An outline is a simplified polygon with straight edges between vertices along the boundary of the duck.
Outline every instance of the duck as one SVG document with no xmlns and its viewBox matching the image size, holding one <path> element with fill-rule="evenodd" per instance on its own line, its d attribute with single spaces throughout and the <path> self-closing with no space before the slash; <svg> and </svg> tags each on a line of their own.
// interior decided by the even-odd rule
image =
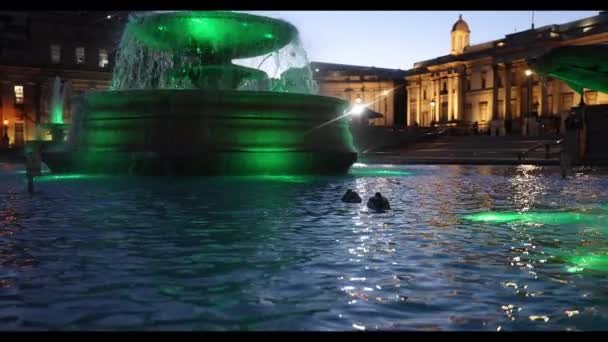
<svg viewBox="0 0 608 342">
<path fill-rule="evenodd" d="M 373 197 L 369 198 L 367 205 L 368 208 L 378 211 L 381 211 L 390 210 L 390 204 L 387 198 L 383 197 L 378 191 Z"/>
<path fill-rule="evenodd" d="M 342 198 L 342 202 L 349 203 L 360 203 L 363 201 L 362 200 L 358 193 L 354 191 L 351 190 L 353 189 L 348 189 Z"/>
</svg>

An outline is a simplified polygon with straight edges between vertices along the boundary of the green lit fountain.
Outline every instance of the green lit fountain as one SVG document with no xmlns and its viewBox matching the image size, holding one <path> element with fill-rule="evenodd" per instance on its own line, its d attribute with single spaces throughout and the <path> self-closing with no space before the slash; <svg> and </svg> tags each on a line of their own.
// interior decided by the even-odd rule
<svg viewBox="0 0 608 342">
<path fill-rule="evenodd" d="M 349 104 L 339 99 L 315 95 L 314 83 L 294 26 L 281 20 L 234 12 L 164 12 L 133 15 L 125 28 L 117 55 L 112 90 L 79 95 L 72 99 L 72 119 L 64 149 L 43 152 L 43 159 L 53 172 L 124 173 L 147 175 L 277 174 L 328 174 L 345 173 L 356 159 L 347 121 L 340 118 Z M 273 72 L 267 72 L 268 66 L 282 65 Z"/>
</svg>

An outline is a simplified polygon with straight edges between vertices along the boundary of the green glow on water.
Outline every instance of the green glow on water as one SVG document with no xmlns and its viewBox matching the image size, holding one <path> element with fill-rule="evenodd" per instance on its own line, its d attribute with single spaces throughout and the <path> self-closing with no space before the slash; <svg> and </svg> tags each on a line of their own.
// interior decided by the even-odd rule
<svg viewBox="0 0 608 342">
<path fill-rule="evenodd" d="M 570 273 L 577 273 L 586 270 L 600 271 L 604 272 L 608 271 L 608 255 L 586 255 L 582 256 L 577 256 L 566 258 L 566 260 L 575 265 L 567 267 L 567 271 Z"/>
<path fill-rule="evenodd" d="M 254 181 L 269 181 L 274 182 L 295 183 L 307 183 L 312 181 L 317 178 L 313 176 L 289 175 L 256 175 L 254 176 L 248 176 L 234 177 L 239 180 Z"/>
<path fill-rule="evenodd" d="M 27 174 L 27 171 L 25 170 L 20 170 L 15 172 L 18 174 Z M 48 174 L 51 172 L 47 170 L 42 169 L 44 170 L 41 170 L 41 173 L 44 174 Z"/>
<path fill-rule="evenodd" d="M 56 175 L 50 174 L 52 175 L 46 175 L 40 176 L 35 178 L 36 181 L 43 182 L 61 181 L 70 180 L 96 179 L 104 177 L 101 175 L 79 174 L 60 174 Z"/>
<path fill-rule="evenodd" d="M 388 176 L 390 177 L 409 176 L 414 174 L 414 172 L 405 170 L 387 169 L 365 168 L 351 168 L 349 173 L 356 176 Z"/>
<path fill-rule="evenodd" d="M 475 221 L 480 222 L 478 221 L 485 222 L 498 222 L 496 223 L 508 222 L 518 220 L 520 220 L 524 217 L 519 213 L 514 213 L 499 212 L 495 213 L 481 213 L 469 215 L 463 217 L 468 220 Z"/>
<path fill-rule="evenodd" d="M 495 223 L 516 222 L 548 224 L 560 225 L 561 224 L 571 224 L 585 222 L 598 222 L 603 221 L 603 217 L 599 216 L 582 213 L 568 212 L 526 212 L 522 213 L 516 212 L 488 212 L 484 213 L 478 213 L 464 216 L 465 219 L 477 222 L 491 222 Z"/>
</svg>

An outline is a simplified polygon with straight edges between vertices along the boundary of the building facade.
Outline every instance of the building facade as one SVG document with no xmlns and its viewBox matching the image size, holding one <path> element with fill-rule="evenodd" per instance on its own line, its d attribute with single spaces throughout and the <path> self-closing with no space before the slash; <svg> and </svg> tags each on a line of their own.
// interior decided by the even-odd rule
<svg viewBox="0 0 608 342">
<path fill-rule="evenodd" d="M 125 17 L 125 13 L 81 12 L 5 12 L 0 12 L 0 120 L 3 124 L 2 135 L 7 134 L 11 145 L 16 146 L 23 145 L 24 141 L 34 139 L 36 135 L 36 124 L 48 122 L 50 113 L 49 103 L 54 79 L 58 77 L 64 82 L 70 83 L 68 96 L 88 91 L 107 89 L 111 84 L 111 72 L 114 62 L 115 47 L 119 41 Z M 65 111 L 64 119 L 69 121 L 69 111 Z"/>
<path fill-rule="evenodd" d="M 582 45 L 608 43 L 608 14 L 602 11 L 599 15 L 560 25 L 551 25 L 507 35 L 501 39 L 470 46 L 471 29 L 461 16 L 452 28 L 450 54 L 426 61 L 418 62 L 406 77 L 408 98 L 407 110 L 409 119 L 408 125 L 430 126 L 434 122 L 442 123 L 453 121 L 468 123 L 477 122 L 480 128 L 489 128 L 494 126 L 501 131 L 522 132 L 525 117 L 558 119 L 581 101 L 581 96 L 562 81 L 533 73 L 530 64 L 532 59 L 554 47 L 566 45 Z M 587 104 L 608 104 L 608 94 L 590 91 L 585 93 L 584 100 Z"/>
<path fill-rule="evenodd" d="M 369 120 L 369 125 L 380 126 L 406 126 L 407 122 L 405 76 L 409 73 L 401 70 L 359 66 L 328 63 L 312 62 L 311 66 L 313 70 L 314 76 L 320 87 L 319 91 L 321 95 L 340 98 L 347 101 L 352 105 L 363 104 L 373 111 L 382 114 L 382 117 Z"/>
</svg>

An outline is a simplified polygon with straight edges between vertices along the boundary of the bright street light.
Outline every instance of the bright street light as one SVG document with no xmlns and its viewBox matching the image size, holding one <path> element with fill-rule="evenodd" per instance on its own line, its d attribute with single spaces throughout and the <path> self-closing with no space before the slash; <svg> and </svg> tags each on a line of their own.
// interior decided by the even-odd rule
<svg viewBox="0 0 608 342">
<path fill-rule="evenodd" d="M 358 115 L 362 114 L 365 110 L 367 106 L 363 104 L 358 104 L 354 106 L 353 106 L 349 114 L 353 114 Z"/>
</svg>

